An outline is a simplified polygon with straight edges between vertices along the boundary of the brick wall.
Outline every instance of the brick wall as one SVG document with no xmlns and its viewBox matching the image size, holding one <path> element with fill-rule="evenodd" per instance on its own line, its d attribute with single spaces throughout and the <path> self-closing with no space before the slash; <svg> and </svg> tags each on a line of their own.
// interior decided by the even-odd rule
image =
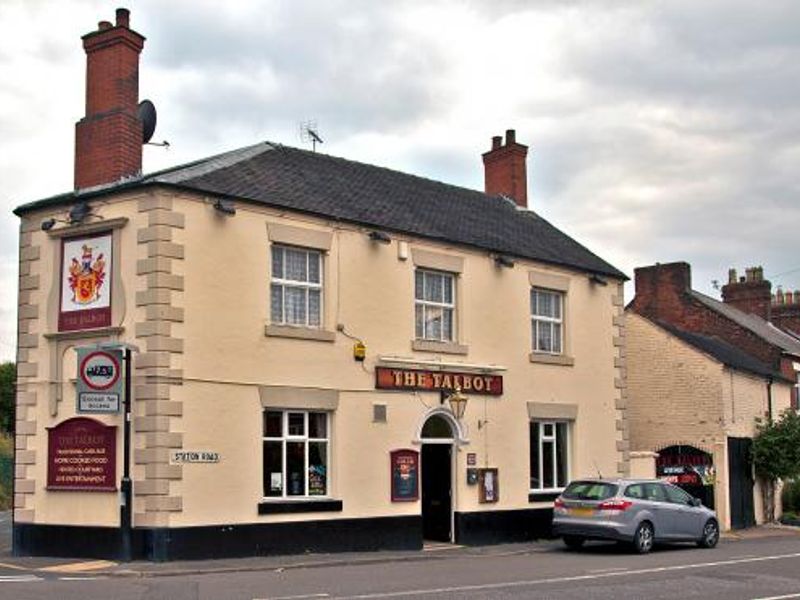
<svg viewBox="0 0 800 600">
<path fill-rule="evenodd" d="M 627 379 L 629 399 L 628 412 L 632 451 L 651 450 L 674 444 L 688 444 L 710 451 L 714 444 L 724 440 L 722 400 L 723 396 L 723 366 L 630 310 L 627 315 Z"/>
<path fill-rule="evenodd" d="M 780 349 L 766 342 L 759 336 L 719 313 L 711 309 L 691 295 L 691 276 L 689 264 L 682 262 L 639 268 L 635 270 L 636 294 L 630 306 L 633 311 L 654 321 L 667 323 L 687 331 L 718 337 L 739 348 L 778 370 L 781 366 L 782 353 Z"/>
</svg>

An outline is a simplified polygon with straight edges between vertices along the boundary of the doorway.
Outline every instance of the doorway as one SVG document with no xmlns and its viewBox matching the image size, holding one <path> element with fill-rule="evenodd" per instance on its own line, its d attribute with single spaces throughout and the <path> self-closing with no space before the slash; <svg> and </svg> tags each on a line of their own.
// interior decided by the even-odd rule
<svg viewBox="0 0 800 600">
<path fill-rule="evenodd" d="M 754 526 L 756 523 L 755 519 L 753 495 L 754 485 L 751 457 L 752 439 L 748 438 L 728 438 L 728 459 L 729 481 L 730 515 L 732 529 L 740 529 Z"/>
<path fill-rule="evenodd" d="M 427 540 L 447 542 L 451 542 L 451 525 L 452 513 L 451 490 L 451 474 L 452 446 L 448 444 L 422 444 L 422 504 L 423 538 Z"/>
<path fill-rule="evenodd" d="M 431 541 L 452 542 L 452 451 L 454 438 L 453 429 L 447 419 L 440 415 L 432 415 L 426 421 L 421 432 L 422 449 L 421 456 L 421 496 L 423 531 L 423 539 Z"/>
</svg>

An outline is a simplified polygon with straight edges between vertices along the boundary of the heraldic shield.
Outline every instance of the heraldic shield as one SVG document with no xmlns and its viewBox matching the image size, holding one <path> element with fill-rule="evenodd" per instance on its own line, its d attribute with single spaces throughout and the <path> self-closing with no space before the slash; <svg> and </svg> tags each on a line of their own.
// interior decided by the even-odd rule
<svg viewBox="0 0 800 600">
<path fill-rule="evenodd" d="M 84 244 L 81 262 L 73 257 L 70 267 L 69 283 L 73 293 L 73 301 L 82 305 L 89 305 L 99 298 L 105 275 L 105 262 L 102 252 L 93 261 L 93 248 Z"/>
</svg>

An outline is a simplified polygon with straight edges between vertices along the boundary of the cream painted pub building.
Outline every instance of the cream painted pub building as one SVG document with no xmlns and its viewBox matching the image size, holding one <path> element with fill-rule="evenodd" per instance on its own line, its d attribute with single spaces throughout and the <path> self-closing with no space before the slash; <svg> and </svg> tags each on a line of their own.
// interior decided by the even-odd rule
<svg viewBox="0 0 800 600">
<path fill-rule="evenodd" d="M 20 285 L 14 547 L 16 554 L 137 557 L 157 560 L 286 552 L 420 547 L 425 539 L 474 544 L 535 538 L 548 532 L 553 498 L 570 478 L 628 472 L 622 273 L 526 208 L 525 148 L 510 129 L 485 155 L 486 194 L 373 166 L 271 143 L 261 143 L 150 175 L 141 175 L 142 122 L 137 109 L 138 56 L 145 40 L 129 28 L 127 11 L 119 9 L 116 20 L 83 37 L 87 56 L 87 114 L 76 126 L 76 191 L 20 206 Z M 121 482 L 127 467 L 132 480 L 131 505 L 121 508 Z M 130 398 L 130 445 L 126 450 L 124 399 Z"/>
</svg>

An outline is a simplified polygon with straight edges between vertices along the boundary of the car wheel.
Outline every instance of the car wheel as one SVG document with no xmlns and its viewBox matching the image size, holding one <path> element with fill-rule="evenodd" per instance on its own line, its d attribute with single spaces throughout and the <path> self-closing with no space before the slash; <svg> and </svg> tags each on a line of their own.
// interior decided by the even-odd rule
<svg viewBox="0 0 800 600">
<path fill-rule="evenodd" d="M 633 545 L 636 552 L 640 554 L 644 554 L 648 553 L 652 550 L 654 543 L 654 530 L 652 524 L 647 521 L 643 521 L 637 528 L 633 540 Z"/>
<path fill-rule="evenodd" d="M 564 536 L 563 540 L 566 546 L 570 549 L 575 550 L 580 549 L 583 545 L 585 541 L 584 537 L 576 536 Z"/>
<path fill-rule="evenodd" d="M 702 537 L 698 540 L 697 545 L 702 548 L 714 548 L 717 544 L 719 540 L 719 524 L 713 519 L 709 519 L 705 524 L 703 530 Z"/>
</svg>

